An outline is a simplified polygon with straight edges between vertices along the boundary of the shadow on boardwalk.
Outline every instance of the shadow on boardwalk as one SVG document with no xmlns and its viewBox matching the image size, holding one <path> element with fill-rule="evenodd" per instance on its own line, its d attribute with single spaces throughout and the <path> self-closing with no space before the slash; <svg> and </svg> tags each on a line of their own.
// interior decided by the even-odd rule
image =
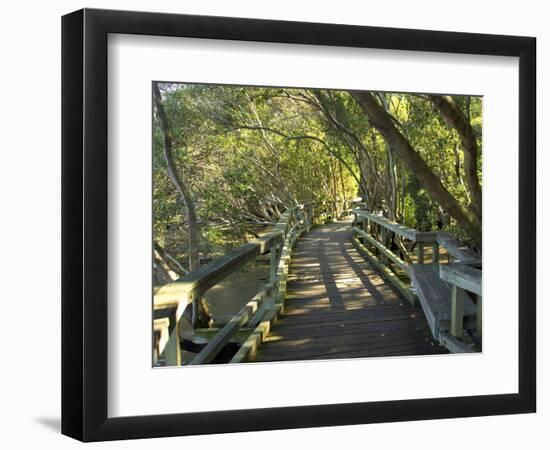
<svg viewBox="0 0 550 450">
<path fill-rule="evenodd" d="M 292 256 L 284 313 L 272 329 L 269 335 L 253 361 L 278 361 L 428 354 L 447 353 L 446 349 L 433 340 L 421 308 L 413 306 L 381 276 L 379 272 L 357 252 L 351 241 L 350 220 L 324 225 L 303 236 L 298 242 Z"/>
</svg>

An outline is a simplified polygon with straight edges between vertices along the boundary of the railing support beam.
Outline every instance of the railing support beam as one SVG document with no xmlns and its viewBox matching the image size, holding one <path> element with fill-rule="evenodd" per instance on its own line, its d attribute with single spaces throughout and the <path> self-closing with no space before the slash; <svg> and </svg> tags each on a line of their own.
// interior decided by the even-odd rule
<svg viewBox="0 0 550 450">
<path fill-rule="evenodd" d="M 179 327 L 179 323 L 175 322 L 169 334 L 169 337 L 165 347 L 164 352 L 165 362 L 166 366 L 181 366 L 181 352 L 180 348 Z M 171 322 L 174 320 L 171 316 L 170 320 Z"/>
<path fill-rule="evenodd" d="M 280 247 L 277 245 L 278 246 L 273 246 L 270 250 L 270 257 L 271 255 L 270 264 L 270 280 L 272 283 L 276 281 L 277 275 L 277 271 L 279 255 L 280 251 Z"/>
<path fill-rule="evenodd" d="M 424 264 L 424 244 L 423 242 L 419 242 L 417 243 L 418 259 L 418 263 L 420 264 Z"/>
<path fill-rule="evenodd" d="M 451 298 L 451 315 L 450 334 L 457 338 L 461 338 L 463 333 L 464 304 L 465 296 L 465 291 L 455 285 L 452 285 Z"/>
<path fill-rule="evenodd" d="M 435 263 L 439 263 L 439 245 L 437 241 L 434 241 L 432 245 L 432 262 Z"/>
<path fill-rule="evenodd" d="M 478 295 L 477 294 L 476 303 L 476 330 L 480 335 L 481 337 L 482 333 L 482 296 Z"/>
</svg>

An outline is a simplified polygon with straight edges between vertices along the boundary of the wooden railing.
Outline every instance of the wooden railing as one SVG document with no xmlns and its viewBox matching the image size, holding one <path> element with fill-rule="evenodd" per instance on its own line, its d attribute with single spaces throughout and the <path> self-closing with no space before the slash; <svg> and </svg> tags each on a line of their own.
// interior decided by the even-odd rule
<svg viewBox="0 0 550 450">
<path fill-rule="evenodd" d="M 353 243 L 397 288 L 413 305 L 418 301 L 417 290 L 420 286 L 414 287 L 413 264 L 420 265 L 431 263 L 434 268 L 435 282 L 443 282 L 450 287 L 450 323 L 448 331 L 439 329 L 438 316 L 442 311 L 430 311 L 430 299 L 421 302 L 435 337 L 452 351 L 473 351 L 462 340 L 464 327 L 465 311 L 465 303 L 472 304 L 471 299 L 475 300 L 475 337 L 480 343 L 482 330 L 481 273 L 481 255 L 462 242 L 446 233 L 438 232 L 424 232 L 392 222 L 380 215 L 361 209 L 354 209 Z M 426 261 L 425 252 L 427 245 L 432 248 L 430 261 Z M 416 256 L 409 254 L 408 250 L 413 247 L 412 242 L 416 247 Z M 446 261 L 440 261 L 443 248 L 447 256 Z M 430 271 L 424 270 L 416 273 L 425 273 L 427 277 L 432 275 Z M 402 239 L 394 239 L 394 235 L 398 236 Z"/>
<path fill-rule="evenodd" d="M 481 345 L 482 329 L 482 266 L 481 255 L 460 241 L 445 233 L 438 233 L 437 238 L 438 242 L 447 251 L 450 256 L 448 264 L 439 266 L 439 278 L 451 286 L 451 312 L 449 333 L 441 332 L 439 338 L 441 343 L 454 351 L 471 351 L 471 349 L 462 342 L 463 331 L 464 327 L 465 303 L 471 299 L 475 300 L 475 338 L 478 344 Z"/>
<path fill-rule="evenodd" d="M 452 292 L 451 296 L 452 306 L 450 331 L 450 335 L 460 339 L 463 333 L 464 305 L 467 291 L 476 296 L 476 331 L 481 337 L 482 329 L 482 273 L 481 269 L 470 264 L 454 262 L 447 265 L 441 265 L 439 269 L 440 278 L 444 281 L 451 285 Z"/>
<path fill-rule="evenodd" d="M 378 214 L 355 208 L 353 212 L 356 218 L 355 222 L 358 226 L 353 226 L 354 240 L 360 251 L 368 257 L 388 278 L 411 303 L 415 304 L 416 298 L 413 290 L 391 266 L 390 261 L 401 269 L 409 276 L 412 260 L 405 261 L 389 248 L 393 232 L 404 240 L 416 243 L 417 260 L 420 264 L 425 262 L 425 245 L 432 245 L 432 262 L 439 262 L 439 244 L 436 238 L 437 233 L 431 232 L 421 232 L 417 230 L 391 221 Z"/>
<path fill-rule="evenodd" d="M 293 246 L 299 236 L 315 224 L 335 219 L 340 215 L 350 213 L 349 203 L 339 202 L 314 202 L 290 208 L 283 213 L 271 232 L 261 238 L 243 245 L 214 260 L 174 282 L 159 288 L 154 297 L 154 326 L 153 363 L 162 357 L 166 366 L 182 366 L 180 343 L 180 324 L 185 308 L 192 303 L 192 323 L 196 325 L 200 301 L 206 291 L 260 255 L 270 254 L 270 279 L 244 307 L 220 328 L 196 330 L 199 335 L 208 335 L 208 344 L 190 361 L 190 365 L 204 364 L 212 361 L 225 345 L 238 335 L 242 345 L 230 362 L 241 361 L 248 357 L 259 345 L 269 330 L 270 324 L 283 310 L 289 264 Z"/>
</svg>

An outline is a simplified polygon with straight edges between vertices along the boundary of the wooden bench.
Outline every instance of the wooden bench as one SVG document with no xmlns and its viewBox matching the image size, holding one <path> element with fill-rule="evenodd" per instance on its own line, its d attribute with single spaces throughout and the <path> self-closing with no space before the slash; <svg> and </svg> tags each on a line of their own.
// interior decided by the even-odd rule
<svg viewBox="0 0 550 450">
<path fill-rule="evenodd" d="M 439 339 L 441 332 L 445 332 L 449 331 L 451 322 L 451 287 L 446 282 L 442 281 L 439 275 L 439 264 L 412 264 L 411 269 L 411 280 L 419 301 L 423 309 L 434 338 Z M 464 329 L 475 329 L 476 325 L 476 305 L 467 295 L 464 302 Z"/>
</svg>

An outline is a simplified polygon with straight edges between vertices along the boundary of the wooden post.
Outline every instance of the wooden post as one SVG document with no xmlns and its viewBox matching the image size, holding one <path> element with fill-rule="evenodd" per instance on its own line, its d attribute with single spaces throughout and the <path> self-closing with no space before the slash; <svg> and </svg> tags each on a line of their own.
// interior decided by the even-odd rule
<svg viewBox="0 0 550 450">
<path fill-rule="evenodd" d="M 153 365 L 156 365 L 161 355 L 164 351 L 168 342 L 170 335 L 170 317 L 163 317 L 161 318 L 154 319 L 153 326 L 153 337 Z"/>
<path fill-rule="evenodd" d="M 381 243 L 383 246 L 387 248 L 386 245 L 386 240 L 387 232 L 386 228 L 382 227 L 381 228 Z M 379 253 L 379 254 L 381 262 L 386 266 L 388 266 L 389 261 L 388 260 L 383 254 L 380 250 Z"/>
<path fill-rule="evenodd" d="M 432 245 L 432 262 L 435 263 L 439 263 L 439 245 L 437 241 L 434 241 Z"/>
<path fill-rule="evenodd" d="M 181 366 L 181 355 L 179 337 L 179 325 L 176 321 L 170 333 L 169 338 L 164 351 L 165 357 L 165 366 Z M 175 320 L 175 316 L 170 318 L 171 321 Z"/>
<path fill-rule="evenodd" d="M 476 311 L 476 330 L 481 336 L 482 334 L 482 296 L 478 295 L 477 294 Z"/>
<path fill-rule="evenodd" d="M 270 280 L 271 282 L 275 282 L 277 275 L 278 249 L 278 245 L 275 245 L 271 247 L 270 252 Z"/>
<path fill-rule="evenodd" d="M 419 242 L 417 243 L 418 249 L 418 263 L 420 264 L 424 264 L 424 244 L 423 242 Z"/>
<path fill-rule="evenodd" d="M 192 318 L 191 322 L 192 326 L 194 329 L 198 327 L 199 304 L 200 299 L 199 296 L 195 296 L 192 300 Z"/>
<path fill-rule="evenodd" d="M 369 232 L 368 227 L 369 229 L 369 223 L 368 219 L 364 218 L 362 218 L 362 224 L 363 232 L 364 230 L 367 234 Z M 368 248 L 367 245 L 368 245 L 367 240 L 363 237 L 361 240 L 362 244 Z"/>
<path fill-rule="evenodd" d="M 465 291 L 455 285 L 452 285 L 451 298 L 451 315 L 450 334 L 457 338 L 462 338 L 463 330 L 464 304 L 465 295 Z"/>
</svg>

